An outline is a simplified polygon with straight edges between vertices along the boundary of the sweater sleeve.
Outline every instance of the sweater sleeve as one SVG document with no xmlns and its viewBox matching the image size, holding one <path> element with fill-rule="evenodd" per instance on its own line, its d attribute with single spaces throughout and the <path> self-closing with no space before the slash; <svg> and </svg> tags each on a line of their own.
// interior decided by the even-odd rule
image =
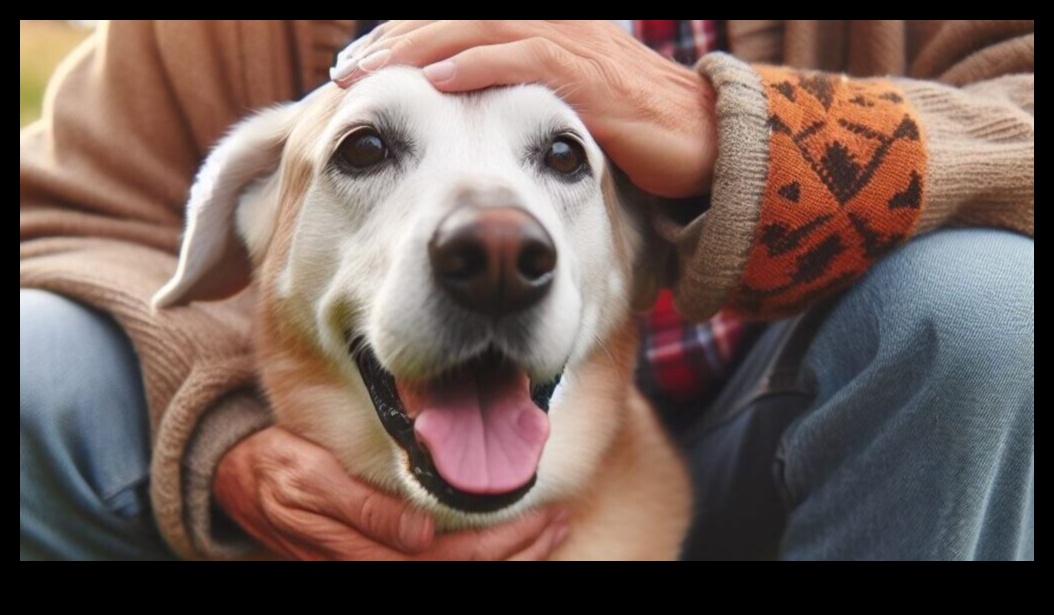
<svg viewBox="0 0 1054 615">
<path fill-rule="evenodd" d="M 237 441 L 270 423 L 269 411 L 255 391 L 249 320 L 250 292 L 226 301 L 157 312 L 151 310 L 150 299 L 174 271 L 188 186 L 201 159 L 231 123 L 250 111 L 297 95 L 314 77 L 302 67 L 330 61 L 322 43 L 305 40 L 305 33 L 325 30 L 293 21 L 192 21 L 183 22 L 115 22 L 104 24 L 59 70 L 47 93 L 43 119 L 20 134 L 20 286 L 50 290 L 110 313 L 129 335 L 140 359 L 152 429 L 151 495 L 157 525 L 174 552 L 185 558 L 220 557 L 231 554 L 230 545 L 216 540 L 207 523 L 211 477 L 223 453 Z M 348 34 L 339 24 L 331 28 L 334 40 L 328 53 Z"/>
<path fill-rule="evenodd" d="M 710 54 L 697 67 L 715 85 L 719 149 L 709 211 L 689 221 L 659 214 L 656 221 L 658 233 L 675 245 L 678 264 L 674 292 L 679 311 L 699 321 L 726 307 L 751 317 L 776 318 L 797 313 L 841 291 L 865 273 L 878 258 L 912 237 L 945 226 L 991 226 L 1034 236 L 1034 47 L 1032 35 L 1005 41 L 980 34 L 973 39 L 987 43 L 980 48 L 963 46 L 961 37 L 926 47 L 919 61 L 937 63 L 925 70 L 935 79 L 886 78 L 856 79 L 843 75 L 747 64 L 724 54 Z"/>
</svg>

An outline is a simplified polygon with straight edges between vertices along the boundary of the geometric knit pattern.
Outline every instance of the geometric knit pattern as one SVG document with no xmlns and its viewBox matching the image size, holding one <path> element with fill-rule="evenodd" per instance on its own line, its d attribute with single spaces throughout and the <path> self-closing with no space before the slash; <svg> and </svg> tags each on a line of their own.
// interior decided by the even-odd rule
<svg viewBox="0 0 1054 615">
<path fill-rule="evenodd" d="M 840 76 L 763 66 L 757 67 L 768 101 L 769 167 L 760 216 L 740 287 L 734 293 L 730 304 L 739 312 L 773 318 L 792 314 L 845 288 L 865 272 L 872 262 L 913 235 L 924 200 L 927 157 L 924 140 L 916 114 L 901 91 L 889 80 L 852 80 Z"/>
</svg>

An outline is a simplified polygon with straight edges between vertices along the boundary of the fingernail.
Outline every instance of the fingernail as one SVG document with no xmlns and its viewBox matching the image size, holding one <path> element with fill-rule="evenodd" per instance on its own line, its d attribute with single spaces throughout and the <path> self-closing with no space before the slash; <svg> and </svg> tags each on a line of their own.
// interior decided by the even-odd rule
<svg viewBox="0 0 1054 615">
<path fill-rule="evenodd" d="M 339 82 L 349 77 L 356 69 L 356 63 L 351 61 L 347 61 L 330 68 L 329 76 L 331 80 Z"/>
<path fill-rule="evenodd" d="M 377 41 L 381 36 L 385 33 L 389 26 L 391 22 L 386 22 L 376 26 L 366 37 L 369 42 Z"/>
<path fill-rule="evenodd" d="M 426 547 L 431 530 L 428 516 L 422 511 L 413 509 L 404 512 L 400 518 L 398 533 L 400 544 L 405 551 L 417 551 Z"/>
<path fill-rule="evenodd" d="M 368 55 L 358 62 L 357 69 L 368 73 L 376 71 L 384 67 L 390 59 L 392 54 L 391 49 L 382 49 Z"/>
<path fill-rule="evenodd" d="M 454 62 L 450 60 L 447 60 L 426 66 L 423 70 L 426 77 L 433 83 L 441 83 L 449 80 L 453 78 L 456 72 L 456 66 Z"/>
<path fill-rule="evenodd" d="M 361 37 L 346 48 L 339 54 L 338 61 L 355 59 L 359 54 L 364 49 L 380 38 L 384 31 L 386 24 L 381 24 L 365 36 Z"/>
<path fill-rule="evenodd" d="M 341 62 L 355 58 L 359 53 L 369 42 L 368 37 L 364 37 L 356 41 L 343 50 L 338 56 L 337 61 Z"/>
</svg>

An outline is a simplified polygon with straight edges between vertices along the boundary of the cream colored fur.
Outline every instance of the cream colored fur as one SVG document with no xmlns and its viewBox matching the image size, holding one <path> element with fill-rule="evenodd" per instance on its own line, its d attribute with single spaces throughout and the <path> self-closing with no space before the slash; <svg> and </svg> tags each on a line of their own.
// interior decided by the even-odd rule
<svg viewBox="0 0 1054 615">
<path fill-rule="evenodd" d="M 619 202 L 607 161 L 576 115 L 546 88 L 527 86 L 461 96 L 439 95 L 416 70 L 388 68 L 345 92 L 327 85 L 304 101 L 267 111 L 238 126 L 205 163 L 188 204 L 188 229 L 177 274 L 155 299 L 159 307 L 230 293 L 248 284 L 247 271 L 257 272 L 260 373 L 279 422 L 332 450 L 350 472 L 431 510 L 444 529 L 483 525 L 507 519 L 541 504 L 564 502 L 572 511 L 572 532 L 558 559 L 668 559 L 676 556 L 689 521 L 690 486 L 682 463 L 632 381 L 637 342 L 630 314 L 635 292 L 654 285 L 641 283 L 644 241 L 638 216 Z M 550 409 L 551 430 L 532 490 L 519 502 L 495 514 L 469 514 L 443 506 L 410 476 L 406 455 L 383 430 L 347 345 L 350 335 L 363 336 L 387 371 L 410 379 L 432 377 L 491 345 L 501 347 L 535 380 L 564 376 Z M 552 291 L 523 321 L 533 323 L 526 346 L 512 346 L 507 331 L 439 305 L 427 258 L 427 243 L 442 217 L 464 197 L 524 207 L 541 222 L 556 243 L 558 259 Z M 352 178 L 333 171 L 331 160 L 342 138 L 359 125 L 379 121 L 396 124 L 413 142 L 415 152 L 384 173 Z M 592 176 L 570 185 L 540 173 L 523 154 L 530 141 L 553 130 L 572 130 L 583 138 Z"/>
</svg>

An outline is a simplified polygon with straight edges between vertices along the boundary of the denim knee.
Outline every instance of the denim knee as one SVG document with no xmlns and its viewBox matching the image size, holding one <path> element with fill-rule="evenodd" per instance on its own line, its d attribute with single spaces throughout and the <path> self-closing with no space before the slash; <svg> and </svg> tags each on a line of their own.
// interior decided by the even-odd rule
<svg viewBox="0 0 1054 615">
<path fill-rule="evenodd" d="M 148 466 L 147 431 L 144 396 L 136 358 L 124 334 L 106 317 L 58 295 L 40 291 L 20 290 L 20 431 L 28 446 L 45 448 L 50 457 L 57 455 L 105 500 L 117 497 L 122 489 L 144 478 Z M 123 444 L 121 454 L 104 454 L 117 443 Z"/>
<path fill-rule="evenodd" d="M 1020 380 L 1021 373 L 1031 376 L 1034 370 L 1034 243 L 1031 239 L 1005 232 L 985 230 L 961 230 L 936 233 L 910 243 L 899 253 L 877 266 L 869 285 L 874 293 L 885 293 L 879 324 L 881 337 L 889 343 L 911 344 L 917 339 L 919 349 L 941 354 L 943 360 L 953 363 L 947 367 L 965 381 Z"/>
<path fill-rule="evenodd" d="M 61 558 L 86 559 L 134 557 L 160 553 L 152 526 L 147 488 L 150 458 L 146 406 L 137 360 L 129 342 L 115 323 L 101 314 L 53 293 L 20 289 L 20 559 Z"/>
<path fill-rule="evenodd" d="M 1013 234 L 986 230 L 942 231 L 914 240 L 883 260 L 835 306 L 806 357 L 803 373 L 818 393 L 814 407 L 786 432 L 781 448 L 780 478 L 784 481 L 791 512 L 785 546 L 791 557 L 942 558 L 949 559 L 1025 557 L 1032 539 L 1030 495 L 1034 489 L 1034 241 Z"/>
<path fill-rule="evenodd" d="M 938 357 L 947 370 L 967 384 L 1007 378 L 1013 380 L 1034 372 L 1034 243 L 1031 239 L 1005 232 L 982 230 L 943 231 L 916 239 L 882 261 L 836 307 L 828 336 L 834 342 L 812 353 L 841 354 L 842 362 L 828 367 L 836 369 L 829 379 L 842 381 L 873 361 L 877 354 L 933 363 Z M 838 320 L 839 311 L 852 317 Z"/>
</svg>

